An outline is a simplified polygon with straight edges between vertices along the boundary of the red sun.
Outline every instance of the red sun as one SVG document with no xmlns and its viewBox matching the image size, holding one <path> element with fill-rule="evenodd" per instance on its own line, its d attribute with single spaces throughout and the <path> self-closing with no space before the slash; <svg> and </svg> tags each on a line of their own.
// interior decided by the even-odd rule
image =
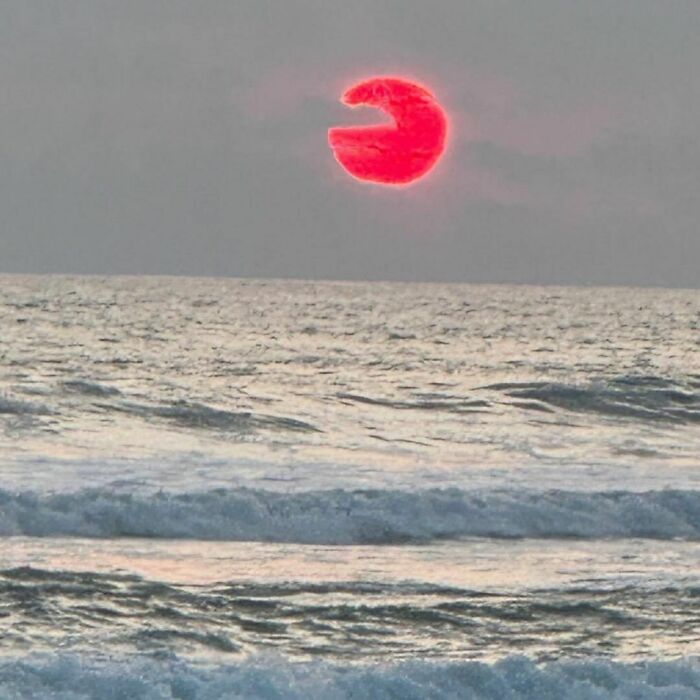
<svg viewBox="0 0 700 700">
<path fill-rule="evenodd" d="M 447 119 L 444 111 L 427 88 L 403 78 L 385 76 L 367 79 L 351 87 L 343 94 L 341 101 L 350 107 L 369 106 L 378 108 L 393 118 L 394 123 L 369 126 L 348 126 L 331 128 L 328 132 L 328 141 L 336 159 L 350 175 L 360 180 L 385 185 L 407 185 L 426 175 L 435 165 L 444 152 L 447 134 Z"/>
</svg>

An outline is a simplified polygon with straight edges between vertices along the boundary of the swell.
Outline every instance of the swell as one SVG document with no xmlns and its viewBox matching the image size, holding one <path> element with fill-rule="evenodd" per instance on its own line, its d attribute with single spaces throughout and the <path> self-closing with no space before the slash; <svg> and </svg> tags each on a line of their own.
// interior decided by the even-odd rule
<svg viewBox="0 0 700 700">
<path fill-rule="evenodd" d="M 227 698 L 307 700 L 365 698 L 438 698 L 442 699 L 475 698 L 482 700 L 540 700 L 544 698 L 574 698 L 580 700 L 697 700 L 700 694 L 700 665 L 687 661 L 653 661 L 635 665 L 601 661 L 557 662 L 541 666 L 521 657 L 509 657 L 496 663 L 407 661 L 388 665 L 343 665 L 320 662 L 297 664 L 278 658 L 261 656 L 236 664 L 204 667 L 175 658 L 158 661 L 143 659 L 102 660 L 77 655 L 0 660 L 0 692 L 3 697 L 56 697 L 65 700 L 87 700 L 93 698 L 128 698 L 136 700 Z"/>
<path fill-rule="evenodd" d="M 433 489 L 415 492 L 380 490 L 338 490 L 285 493 L 244 488 L 187 493 L 124 494 L 108 489 L 93 489 L 61 494 L 18 493 L 0 490 L 0 536 L 73 536 L 103 538 L 125 537 L 280 542 L 311 544 L 391 544 L 473 536 L 501 538 L 609 538 L 700 539 L 700 491 L 667 490 L 642 492 L 596 492 L 504 490 L 494 491 L 466 491 L 455 489 Z"/>
</svg>

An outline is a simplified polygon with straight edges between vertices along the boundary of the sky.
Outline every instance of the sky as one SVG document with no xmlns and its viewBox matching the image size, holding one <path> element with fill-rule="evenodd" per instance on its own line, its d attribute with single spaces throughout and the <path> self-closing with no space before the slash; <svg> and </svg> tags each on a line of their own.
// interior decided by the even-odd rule
<svg viewBox="0 0 700 700">
<path fill-rule="evenodd" d="M 334 279 L 700 287 L 700 1 L 689 0 L 274 0 L 0 0 L 0 273 L 171 274 Z M 377 121 L 376 110 L 351 111 L 338 101 L 343 91 L 357 80 L 374 75 L 402 75 L 427 84 L 451 115 L 447 154 L 429 176 L 406 189 L 358 183 L 340 169 L 326 143 L 328 127 Z"/>
</svg>

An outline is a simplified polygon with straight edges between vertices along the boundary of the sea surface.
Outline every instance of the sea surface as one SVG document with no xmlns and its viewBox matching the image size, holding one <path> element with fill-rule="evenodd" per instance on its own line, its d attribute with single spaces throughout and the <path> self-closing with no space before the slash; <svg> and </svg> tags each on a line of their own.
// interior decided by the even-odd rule
<svg viewBox="0 0 700 700">
<path fill-rule="evenodd" d="M 195 278 L 0 276 L 0 698 L 79 700 L 269 698 L 460 698 L 479 700 L 700 700 L 700 291 L 237 280 Z"/>
</svg>

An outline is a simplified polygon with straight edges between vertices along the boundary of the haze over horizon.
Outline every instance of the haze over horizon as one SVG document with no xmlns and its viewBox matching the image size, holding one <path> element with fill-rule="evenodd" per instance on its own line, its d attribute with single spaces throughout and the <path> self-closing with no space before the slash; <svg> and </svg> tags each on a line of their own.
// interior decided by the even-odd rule
<svg viewBox="0 0 700 700">
<path fill-rule="evenodd" d="M 0 0 L 0 85 L 4 94 L 0 103 L 0 273 L 163 274 L 269 278 L 700 287 L 700 70 L 700 4 L 684 0 L 665 5 L 645 0 L 498 2 L 445 0 L 438 11 L 417 0 L 288 3 L 158 0 L 112 4 L 68 0 L 56 7 L 40 1 Z M 336 164 L 325 139 L 328 127 L 377 119 L 371 109 L 355 115 L 338 101 L 343 89 L 360 77 L 379 74 L 405 74 L 428 84 L 450 112 L 451 130 L 448 154 L 427 180 L 400 191 L 354 182 Z"/>
</svg>

